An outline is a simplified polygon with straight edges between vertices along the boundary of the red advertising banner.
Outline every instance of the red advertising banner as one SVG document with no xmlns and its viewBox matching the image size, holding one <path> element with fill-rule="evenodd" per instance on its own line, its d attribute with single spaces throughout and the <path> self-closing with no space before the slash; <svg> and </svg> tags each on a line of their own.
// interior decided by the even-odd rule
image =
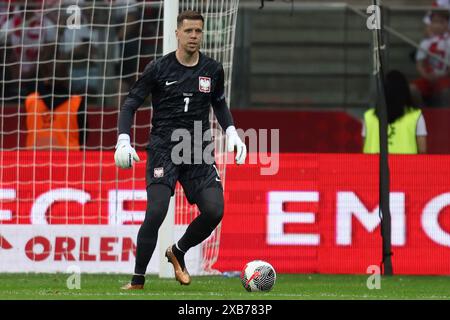
<svg viewBox="0 0 450 320">
<path fill-rule="evenodd" d="M 378 157 L 358 154 L 286 154 L 272 155 L 269 162 L 259 154 L 250 154 L 249 158 L 258 160 L 242 166 L 228 165 L 225 186 L 225 214 L 221 230 L 219 258 L 214 267 L 220 271 L 239 270 L 250 260 L 261 259 L 270 262 L 279 273 L 366 273 L 368 266 L 381 264 L 381 241 L 378 202 Z M 112 152 L 89 152 L 85 154 L 76 152 L 3 152 L 0 156 L 0 237 L 4 228 L 19 224 L 43 228 L 47 225 L 110 225 L 125 228 L 142 222 L 145 210 L 145 153 L 140 153 L 141 162 L 132 170 L 118 170 L 114 165 Z M 415 156 L 392 156 L 390 160 L 393 266 L 395 274 L 450 274 L 450 156 L 419 155 Z M 5 249 L 14 244 L 9 237 L 0 238 L 1 247 Z"/>
<path fill-rule="evenodd" d="M 88 152 L 84 154 L 78 151 L 58 152 L 22 152 L 3 152 L 0 157 L 1 175 L 0 189 L 2 193 L 0 201 L 0 223 L 7 224 L 122 224 L 128 212 L 144 212 L 146 196 L 145 191 L 145 153 L 142 153 L 141 161 L 131 170 L 120 170 L 115 166 L 113 152 Z M 143 216 L 134 222 L 139 223 L 143 220 Z M 125 224 L 134 223 L 127 219 Z M 115 205 L 118 200 L 120 207 Z M 118 223 L 115 218 L 121 219 Z"/>
<path fill-rule="evenodd" d="M 240 168 L 234 166 L 227 169 L 227 184 L 225 218 L 222 225 L 220 255 L 216 266 L 220 269 L 238 270 L 247 260 L 260 259 L 270 262 L 279 272 L 334 273 L 365 273 L 369 265 L 380 265 L 382 243 L 378 205 L 378 157 L 367 155 L 319 154 L 310 155 L 298 154 L 280 154 L 278 173 L 274 176 L 260 176 L 260 165 L 250 165 Z M 396 274 L 450 274 L 450 156 L 402 156 L 398 155 L 390 158 L 391 182 L 391 198 L 393 266 Z"/>
</svg>

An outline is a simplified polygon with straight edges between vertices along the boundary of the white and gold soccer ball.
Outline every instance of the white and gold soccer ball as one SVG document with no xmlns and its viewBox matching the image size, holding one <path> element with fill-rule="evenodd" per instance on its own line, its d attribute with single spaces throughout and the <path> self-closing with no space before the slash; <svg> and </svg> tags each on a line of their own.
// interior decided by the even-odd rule
<svg viewBox="0 0 450 320">
<path fill-rule="evenodd" d="M 272 265 L 267 262 L 260 260 L 254 260 L 246 264 L 243 269 L 240 276 L 242 284 L 247 291 L 251 292 L 270 291 L 273 287 L 275 283 L 276 279 L 276 274 L 275 270 Z"/>
</svg>

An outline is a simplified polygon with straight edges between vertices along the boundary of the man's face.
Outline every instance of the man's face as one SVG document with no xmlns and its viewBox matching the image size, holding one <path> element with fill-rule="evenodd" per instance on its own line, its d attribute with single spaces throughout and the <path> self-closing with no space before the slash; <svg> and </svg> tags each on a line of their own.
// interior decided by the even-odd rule
<svg viewBox="0 0 450 320">
<path fill-rule="evenodd" d="M 202 39 L 203 31 L 203 22 L 200 20 L 189 20 L 185 19 L 180 26 L 176 29 L 176 35 L 179 43 L 179 47 L 183 49 L 189 53 L 194 53 L 199 50 Z"/>
<path fill-rule="evenodd" d="M 430 24 L 431 31 L 433 34 L 434 35 L 441 35 L 448 31 L 448 28 L 449 24 L 448 20 L 443 17 L 439 15 L 434 14 L 431 18 L 431 26 Z"/>
</svg>

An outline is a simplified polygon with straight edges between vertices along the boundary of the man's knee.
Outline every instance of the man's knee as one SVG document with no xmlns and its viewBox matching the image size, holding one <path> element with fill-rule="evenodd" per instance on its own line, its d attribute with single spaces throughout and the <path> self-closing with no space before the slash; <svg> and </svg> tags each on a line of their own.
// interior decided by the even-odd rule
<svg viewBox="0 0 450 320">
<path fill-rule="evenodd" d="M 144 224 L 147 223 L 154 223 L 161 224 L 164 220 L 167 212 L 167 208 L 162 201 L 155 201 L 155 202 L 147 204 L 147 207 L 145 215 Z"/>
<path fill-rule="evenodd" d="M 206 215 L 210 221 L 216 224 L 217 224 L 221 221 L 223 217 L 224 209 L 223 202 L 222 204 L 209 201 L 208 201 L 206 205 L 206 208 L 201 213 Z"/>
<path fill-rule="evenodd" d="M 202 191 L 199 196 L 197 204 L 202 215 L 209 220 L 217 224 L 222 220 L 224 212 L 224 202 L 222 190 L 215 188 L 210 188 Z"/>
</svg>

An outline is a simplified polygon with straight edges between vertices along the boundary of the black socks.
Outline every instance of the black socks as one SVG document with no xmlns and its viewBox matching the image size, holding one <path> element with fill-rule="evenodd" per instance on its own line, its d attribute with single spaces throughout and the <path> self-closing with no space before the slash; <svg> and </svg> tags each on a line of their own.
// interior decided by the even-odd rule
<svg viewBox="0 0 450 320">
<path fill-rule="evenodd" d="M 145 281 L 145 275 L 140 275 L 134 274 L 132 278 L 131 283 L 133 285 L 144 285 Z"/>
<path fill-rule="evenodd" d="M 172 251 L 180 264 L 180 265 L 183 271 L 185 268 L 185 264 L 184 257 L 185 253 L 178 249 L 176 245 L 174 244 L 172 247 Z"/>
</svg>

